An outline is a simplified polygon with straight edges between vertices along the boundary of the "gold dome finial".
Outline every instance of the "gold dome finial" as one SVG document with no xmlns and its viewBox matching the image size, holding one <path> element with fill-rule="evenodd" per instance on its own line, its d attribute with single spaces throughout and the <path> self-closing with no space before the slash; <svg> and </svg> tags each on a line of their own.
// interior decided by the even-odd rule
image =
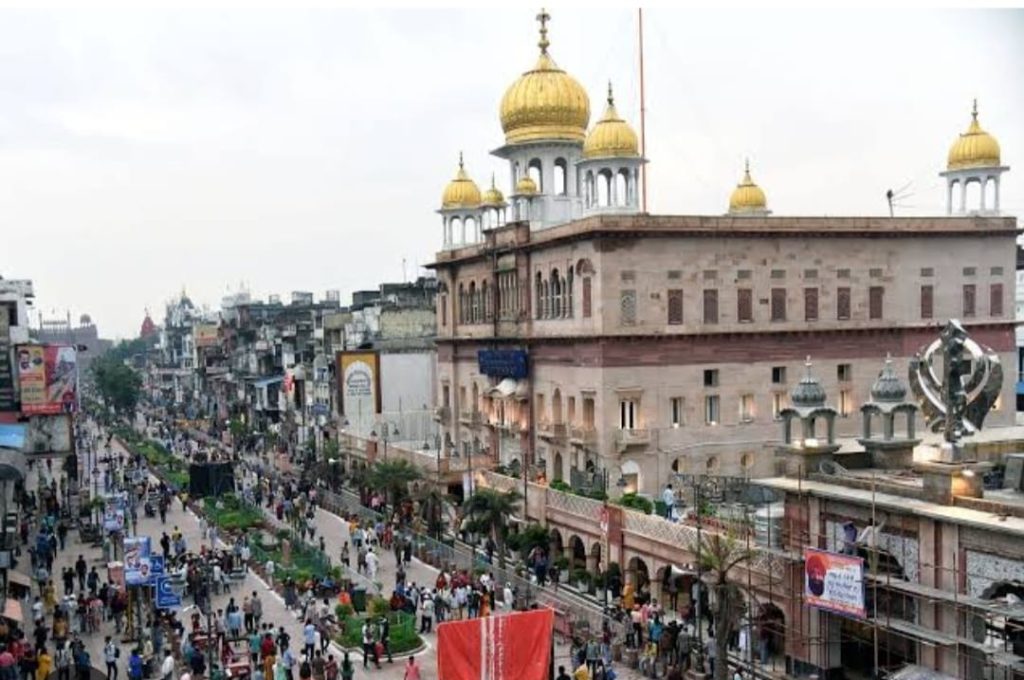
<svg viewBox="0 0 1024 680">
<path fill-rule="evenodd" d="M 491 185 L 489 189 L 485 191 L 482 197 L 481 204 L 484 207 L 502 207 L 506 205 L 504 197 L 501 191 L 496 187 L 495 176 L 492 171 L 491 181 Z"/>
<path fill-rule="evenodd" d="M 1001 165 L 1001 151 L 997 140 L 982 128 L 978 119 L 978 110 L 977 101 L 975 97 L 972 107 L 972 120 L 967 131 L 959 136 L 950 149 L 947 161 L 947 170 L 955 170 L 976 167 L 997 167 Z"/>
<path fill-rule="evenodd" d="M 546 55 L 550 43 L 547 37 L 547 29 L 546 24 L 551 18 L 544 8 L 541 8 L 540 13 L 536 16 L 536 20 L 540 23 L 540 27 L 539 31 L 540 35 L 540 39 L 538 45 L 542 54 Z"/>
<path fill-rule="evenodd" d="M 639 151 L 638 139 L 632 128 L 619 115 L 615 107 L 613 90 L 611 80 L 608 84 L 607 106 L 604 114 L 587 136 L 583 148 L 583 158 L 612 157 L 639 157 Z"/>
<path fill-rule="evenodd" d="M 744 177 L 731 194 L 729 202 L 729 214 L 764 214 L 766 210 L 766 198 L 763 190 L 751 179 L 749 157 L 745 161 Z"/>
<path fill-rule="evenodd" d="M 458 168 L 455 178 L 449 182 L 442 195 L 442 209 L 477 208 L 481 202 L 481 194 L 477 185 L 469 176 L 465 169 L 463 155 L 460 150 Z"/>
</svg>

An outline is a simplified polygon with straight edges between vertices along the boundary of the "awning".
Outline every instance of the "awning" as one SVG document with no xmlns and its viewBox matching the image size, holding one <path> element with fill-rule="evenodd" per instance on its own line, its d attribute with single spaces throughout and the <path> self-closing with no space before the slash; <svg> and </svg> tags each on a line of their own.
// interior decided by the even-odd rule
<svg viewBox="0 0 1024 680">
<path fill-rule="evenodd" d="M 503 398 L 507 398 L 515 394 L 518 382 L 515 378 L 503 378 L 490 392 L 491 396 L 497 396 Z"/>
<path fill-rule="evenodd" d="M 262 378 L 257 380 L 253 383 L 255 387 L 262 388 L 272 384 L 282 382 L 284 376 L 279 376 L 275 377 L 267 378 Z"/>
<path fill-rule="evenodd" d="M 22 615 L 22 608 L 21 604 L 18 600 L 7 598 L 5 604 L 2 616 L 6 619 L 13 621 L 19 624 L 23 622 Z"/>
<path fill-rule="evenodd" d="M 32 583 L 31 579 L 27 576 L 19 572 L 12 569 L 13 570 L 8 570 L 7 574 L 8 582 L 16 584 L 25 587 L 31 587 Z"/>
</svg>

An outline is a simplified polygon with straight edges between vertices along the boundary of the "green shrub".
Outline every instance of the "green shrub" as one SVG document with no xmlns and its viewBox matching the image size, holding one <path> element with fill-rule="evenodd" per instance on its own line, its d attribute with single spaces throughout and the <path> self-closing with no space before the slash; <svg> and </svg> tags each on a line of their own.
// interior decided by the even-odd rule
<svg viewBox="0 0 1024 680">
<path fill-rule="evenodd" d="M 653 503 L 648 499 L 633 493 L 627 493 L 618 498 L 613 500 L 613 502 L 624 507 L 640 511 L 650 515 L 653 511 Z"/>
<path fill-rule="evenodd" d="M 397 612 L 389 612 L 388 617 L 391 622 L 390 635 L 390 647 L 393 654 L 400 654 L 413 651 L 421 647 L 423 643 L 416 631 L 416 619 L 413 615 Z M 336 640 L 344 649 L 361 649 L 361 633 L 363 624 L 367 617 L 359 616 L 351 616 L 344 620 L 342 632 L 337 636 Z"/>
<path fill-rule="evenodd" d="M 552 480 L 549 485 L 550 488 L 558 491 L 567 492 L 571 492 L 572 490 L 569 484 L 562 480 Z"/>
<path fill-rule="evenodd" d="M 571 581 L 574 583 L 581 583 L 589 585 L 592 579 L 590 572 L 585 569 L 579 568 L 572 571 Z"/>
</svg>

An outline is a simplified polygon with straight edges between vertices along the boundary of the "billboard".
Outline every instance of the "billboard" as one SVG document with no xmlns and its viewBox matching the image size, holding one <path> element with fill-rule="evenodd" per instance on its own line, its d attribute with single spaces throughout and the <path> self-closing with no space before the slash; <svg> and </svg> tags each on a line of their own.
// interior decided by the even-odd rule
<svg viewBox="0 0 1024 680">
<path fill-rule="evenodd" d="M 134 536 L 124 538 L 124 554 L 125 584 L 130 585 L 148 585 L 152 574 L 152 566 L 150 561 L 151 553 L 151 542 L 149 536 Z"/>
<path fill-rule="evenodd" d="M 23 451 L 27 454 L 59 454 L 70 453 L 73 449 L 72 426 L 72 416 L 68 414 L 45 416 L 36 416 L 29 419 L 25 433 Z"/>
<path fill-rule="evenodd" d="M 478 350 L 478 367 L 481 374 L 496 378 L 511 378 L 522 379 L 528 377 L 528 356 L 526 351 L 517 349 L 509 350 L 483 350 Z"/>
<path fill-rule="evenodd" d="M 194 341 L 195 347 L 200 348 L 216 346 L 219 340 L 218 333 L 218 327 L 213 324 L 203 324 L 194 326 L 193 331 Z"/>
<path fill-rule="evenodd" d="M 805 602 L 810 606 L 848 616 L 866 618 L 864 563 L 862 558 L 858 557 L 805 548 L 804 557 Z"/>
<path fill-rule="evenodd" d="M 68 345 L 18 345 L 17 350 L 17 362 L 21 395 L 22 413 L 28 415 L 49 415 L 74 412 L 77 407 L 77 359 L 75 347 Z"/>
<path fill-rule="evenodd" d="M 11 360 L 10 321 L 10 312 L 8 307 L 0 304 L 0 412 L 7 411 L 14 411 L 16 402 L 14 384 L 14 375 Z"/>
<path fill-rule="evenodd" d="M 5 448 L 19 451 L 23 451 L 26 439 L 27 425 L 23 424 L 6 424 L 0 423 L 0 448 Z"/>
<path fill-rule="evenodd" d="M 380 386 L 380 360 L 379 353 L 375 351 L 342 351 L 337 353 L 337 371 L 341 412 L 353 416 L 381 413 L 382 396 Z"/>
<path fill-rule="evenodd" d="M 538 609 L 526 612 L 443 623 L 438 626 L 437 677 L 447 680 L 548 680 L 551 661 L 553 620 L 553 609 Z"/>
</svg>

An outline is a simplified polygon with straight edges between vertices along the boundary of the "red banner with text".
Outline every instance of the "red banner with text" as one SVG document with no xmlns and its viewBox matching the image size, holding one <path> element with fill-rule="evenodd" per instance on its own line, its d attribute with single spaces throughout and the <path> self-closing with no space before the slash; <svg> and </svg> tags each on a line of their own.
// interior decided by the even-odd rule
<svg viewBox="0 0 1024 680">
<path fill-rule="evenodd" d="M 459 621 L 446 622 L 438 626 L 438 679 L 443 680 L 547 680 L 549 672 L 553 623 L 553 609 L 539 609 L 533 611 Z"/>
</svg>

